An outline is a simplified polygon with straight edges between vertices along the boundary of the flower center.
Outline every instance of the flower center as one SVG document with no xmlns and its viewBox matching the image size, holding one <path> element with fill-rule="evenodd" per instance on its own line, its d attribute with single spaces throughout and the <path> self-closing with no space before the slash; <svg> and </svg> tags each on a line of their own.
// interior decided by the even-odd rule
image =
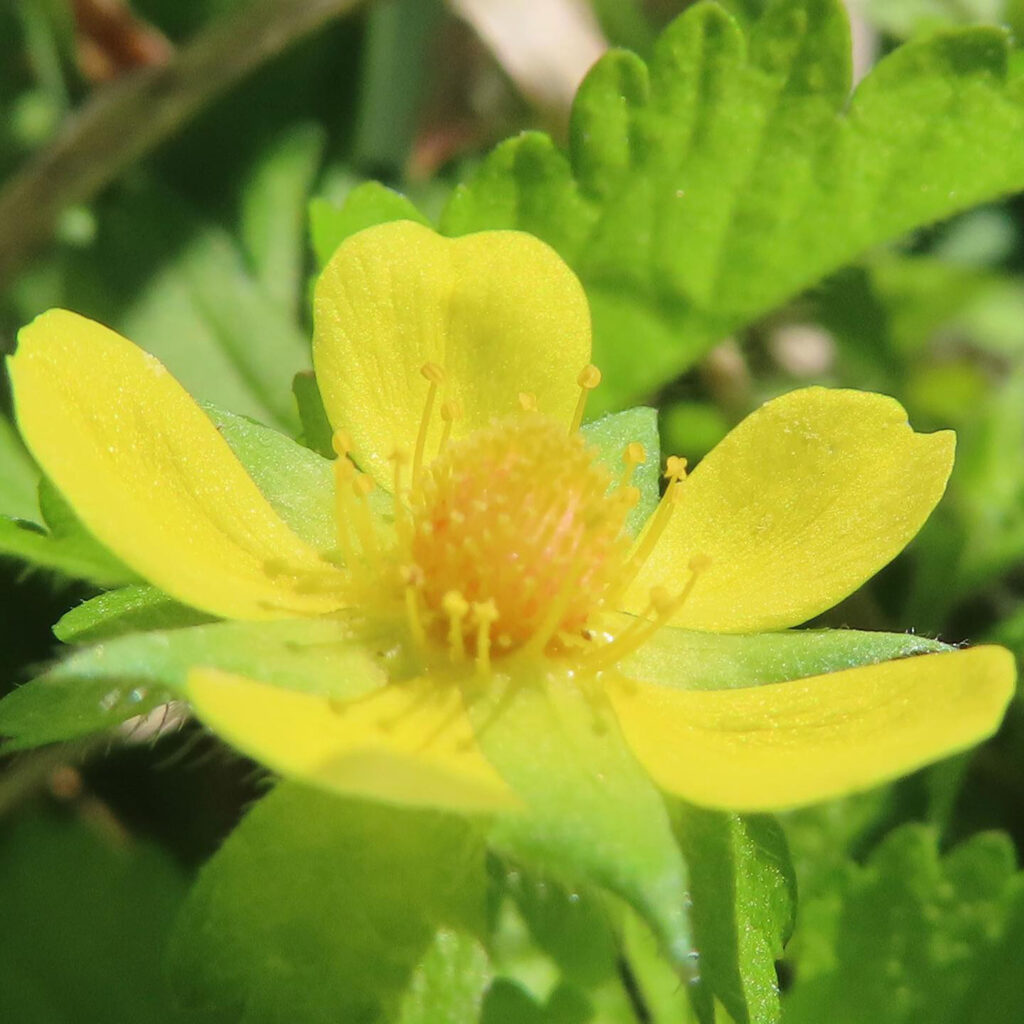
<svg viewBox="0 0 1024 1024">
<path fill-rule="evenodd" d="M 579 375 L 580 397 L 569 429 L 538 411 L 532 395 L 520 395 L 522 413 L 452 441 L 452 423 L 462 415 L 457 401 L 444 397 L 439 410 L 443 425 L 440 450 L 431 460 L 425 448 L 430 420 L 447 377 L 442 368 L 429 362 L 421 370 L 429 388 L 413 453 L 393 452 L 392 502 L 374 501 L 372 482 L 353 462 L 351 440 L 340 430 L 333 436 L 337 548 L 325 556 L 325 570 L 315 572 L 270 562 L 267 571 L 294 576 L 297 590 L 337 592 L 348 607 L 403 615 L 416 648 L 427 663 L 440 656 L 454 663 L 470 660 L 486 675 L 494 657 L 514 652 L 565 657 L 579 672 L 596 673 L 612 666 L 648 640 L 683 605 L 708 561 L 699 554 L 679 569 L 684 578 L 651 588 L 645 610 L 625 625 L 608 619 L 637 577 L 672 518 L 686 475 L 686 460 L 669 457 L 665 474 L 667 485 L 657 508 L 635 544 L 624 531 L 626 517 L 641 495 L 631 483 L 635 469 L 647 460 L 643 446 L 634 440 L 623 448 L 623 472 L 616 482 L 579 432 L 588 392 L 598 384 L 601 374 L 590 365 Z"/>
<path fill-rule="evenodd" d="M 613 480 L 578 433 L 568 434 L 564 425 L 535 412 L 497 423 L 451 444 L 423 472 L 410 497 L 411 520 L 410 562 L 429 630 L 439 638 L 456 644 L 472 651 L 484 625 L 498 653 L 529 646 L 539 652 L 552 643 L 565 646 L 580 636 L 611 583 L 620 576 L 629 547 L 622 531 L 630 495 L 621 490 L 608 494 Z"/>
</svg>

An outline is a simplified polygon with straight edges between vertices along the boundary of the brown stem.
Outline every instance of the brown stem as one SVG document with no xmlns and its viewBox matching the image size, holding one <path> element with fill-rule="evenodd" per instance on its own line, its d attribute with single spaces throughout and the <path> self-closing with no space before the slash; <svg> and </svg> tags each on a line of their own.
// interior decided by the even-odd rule
<svg viewBox="0 0 1024 1024">
<path fill-rule="evenodd" d="M 176 131 L 205 104 L 266 61 L 335 18 L 353 9 L 360 0 L 257 0 L 211 25 L 164 66 L 149 68 L 124 76 L 99 91 L 72 116 L 57 139 L 10 179 L 0 193 L 0 288 L 31 252 L 48 239 L 62 210 L 70 204 L 87 200 L 139 158 Z"/>
</svg>

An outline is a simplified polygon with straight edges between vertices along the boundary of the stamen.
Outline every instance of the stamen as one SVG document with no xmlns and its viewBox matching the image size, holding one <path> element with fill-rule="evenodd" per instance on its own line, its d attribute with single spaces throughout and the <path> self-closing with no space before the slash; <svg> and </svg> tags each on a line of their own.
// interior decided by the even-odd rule
<svg viewBox="0 0 1024 1024">
<path fill-rule="evenodd" d="M 356 530 L 360 540 L 365 558 L 370 559 L 379 554 L 378 540 L 367 499 L 368 494 L 374 489 L 374 483 L 370 477 L 357 472 L 352 480 L 350 489 L 355 499 L 353 505 Z"/>
<path fill-rule="evenodd" d="M 449 591 L 442 600 L 442 607 L 449 620 L 448 640 L 450 661 L 457 662 L 463 660 L 465 656 L 465 648 L 462 623 L 471 608 L 459 591 Z"/>
<path fill-rule="evenodd" d="M 569 567 L 561 583 L 560 589 L 551 602 L 546 614 L 540 625 L 524 647 L 524 653 L 536 656 L 542 654 L 547 645 L 557 632 L 568 608 L 575 595 L 575 591 L 589 554 L 585 544 L 580 544 L 575 551 Z"/>
<path fill-rule="evenodd" d="M 393 510 L 392 515 L 396 531 L 401 542 L 406 545 L 411 535 L 412 525 L 410 513 L 403 494 L 403 469 L 409 462 L 408 454 L 404 449 L 396 448 L 389 457 L 393 467 Z"/>
<path fill-rule="evenodd" d="M 332 437 L 332 446 L 335 450 L 334 471 L 336 538 L 338 549 L 345 564 L 352 565 L 355 559 L 355 551 L 350 530 L 350 524 L 352 519 L 351 480 L 356 471 L 349 457 L 351 442 L 349 436 L 341 431 L 336 431 Z"/>
<path fill-rule="evenodd" d="M 450 399 L 442 402 L 440 413 L 443 424 L 443 431 L 438 451 L 438 455 L 444 452 L 451 435 L 453 422 L 462 417 L 462 409 L 461 404 L 456 400 Z"/>
<path fill-rule="evenodd" d="M 410 631 L 415 642 L 422 652 L 426 647 L 427 639 L 420 608 L 419 590 L 422 582 L 422 574 L 414 565 L 403 569 L 405 611 Z"/>
<path fill-rule="evenodd" d="M 611 666 L 640 647 L 674 616 L 689 598 L 698 579 L 711 563 L 707 556 L 699 555 L 692 558 L 688 565 L 690 576 L 680 593 L 673 598 L 665 587 L 657 586 L 651 589 L 647 608 L 642 616 L 634 620 L 620 635 L 582 662 L 583 667 L 595 672 Z M 653 613 L 654 618 L 646 618 Z"/>
<path fill-rule="evenodd" d="M 412 465 L 412 476 L 414 487 L 418 481 L 422 469 L 423 457 L 430 421 L 439 387 L 445 380 L 444 370 L 434 362 L 427 362 L 422 366 L 420 371 L 422 375 L 429 383 L 429 388 L 417 436 Z"/>
<path fill-rule="evenodd" d="M 670 455 L 664 476 L 670 481 L 651 520 L 638 545 L 628 560 L 618 581 L 605 600 L 614 601 L 622 596 L 638 575 L 663 534 L 682 495 L 682 485 L 685 479 L 687 461 L 683 458 Z"/>
<path fill-rule="evenodd" d="M 637 467 L 645 463 L 647 458 L 646 451 L 641 443 L 634 441 L 626 445 L 623 454 L 624 469 L 619 482 L 619 487 L 622 488 L 631 485 L 634 473 Z"/>
<path fill-rule="evenodd" d="M 619 501 L 627 512 L 635 507 L 639 502 L 641 498 L 641 493 L 638 487 L 630 485 L 618 488 L 610 500 Z"/>
<path fill-rule="evenodd" d="M 491 627 L 499 617 L 497 608 L 493 600 L 482 603 L 474 603 L 472 607 L 473 615 L 477 625 L 475 662 L 478 672 L 483 675 L 488 674 L 490 667 Z"/>
<path fill-rule="evenodd" d="M 403 467 L 408 464 L 409 459 L 407 451 L 401 448 L 395 448 L 388 457 L 392 464 L 393 470 L 393 495 L 396 500 L 396 506 L 402 493 L 402 475 Z"/>
<path fill-rule="evenodd" d="M 588 364 L 581 372 L 577 378 L 577 382 L 581 390 L 570 427 L 569 434 L 575 434 L 581 426 L 589 393 L 599 385 L 601 380 L 601 372 L 594 364 Z"/>
</svg>

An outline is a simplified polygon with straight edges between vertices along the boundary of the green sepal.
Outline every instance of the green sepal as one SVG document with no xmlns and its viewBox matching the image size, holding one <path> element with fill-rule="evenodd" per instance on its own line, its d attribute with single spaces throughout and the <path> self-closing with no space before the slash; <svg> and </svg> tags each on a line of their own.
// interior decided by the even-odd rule
<svg viewBox="0 0 1024 1024">
<path fill-rule="evenodd" d="M 263 495 L 287 524 L 304 540 L 319 551 L 333 551 L 337 543 L 334 472 L 331 460 L 280 432 L 244 417 L 208 406 L 206 410 Z M 375 515 L 386 518 L 392 514 L 392 497 L 382 489 L 374 489 L 368 499 Z"/>
<path fill-rule="evenodd" d="M 483 844 L 475 825 L 457 817 L 346 800 L 285 782 L 256 804 L 203 870 L 184 908 L 170 946 L 169 964 L 175 989 L 187 1005 L 233 1011 L 249 1024 L 284 1024 L 397 1019 L 406 1024 L 422 1021 L 473 1020 L 476 1014 L 446 1017 L 444 1006 L 477 1007 L 488 978 L 483 953 L 475 938 L 483 932 L 486 877 Z"/>
<path fill-rule="evenodd" d="M 496 818 L 490 839 L 498 852 L 570 888 L 581 885 L 609 890 L 629 903 L 647 921 L 675 966 L 687 966 L 691 943 L 686 907 L 687 874 L 663 799 L 626 746 L 612 712 L 598 693 L 584 693 L 572 677 L 525 661 L 480 692 L 469 708 L 481 749 L 527 806 L 523 813 Z"/>
<path fill-rule="evenodd" d="M 16 557 L 38 567 L 67 577 L 86 580 L 100 587 L 118 586 L 137 581 L 137 575 L 93 537 L 49 480 L 43 476 L 38 480 L 37 501 L 44 526 L 0 516 L 0 555 Z"/>
<path fill-rule="evenodd" d="M 67 612 L 53 627 L 54 634 L 61 642 L 69 644 L 93 643 L 127 633 L 154 630 L 165 630 L 199 625 L 215 621 L 214 617 L 175 601 L 157 588 L 147 584 L 133 584 L 97 595 Z"/>
<path fill-rule="evenodd" d="M 52 572 L 59 576 L 90 581 L 98 586 L 118 586 L 134 581 L 137 577 L 91 540 L 86 541 L 78 537 L 56 537 L 35 524 L 0 516 L 0 557 L 11 557 L 29 563 L 32 567 Z"/>
<path fill-rule="evenodd" d="M 265 683 L 299 691 L 353 699 L 383 685 L 395 669 L 388 664 L 390 645 L 377 643 L 370 632 L 330 618 L 263 622 L 222 622 L 180 629 L 129 634 L 76 651 L 42 675 L 0 699 L 0 736 L 9 737 L 4 749 L 24 749 L 56 741 L 71 740 L 110 728 L 171 700 L 183 698 L 188 671 L 201 666 L 255 678 Z"/>
<path fill-rule="evenodd" d="M 695 1008 L 703 1021 L 714 1022 L 714 998 L 719 1001 L 736 1024 L 776 1024 L 780 1019 L 779 990 L 775 967 L 792 930 L 796 905 L 796 882 L 783 831 L 773 817 L 731 814 L 700 809 L 678 803 L 674 815 L 677 834 L 690 870 L 693 926 L 698 957 L 698 983 L 691 991 Z"/>
<path fill-rule="evenodd" d="M 744 635 L 707 633 L 663 627 L 637 651 L 623 659 L 617 668 L 627 677 L 674 688 L 707 690 L 741 688 L 803 678 L 914 655 L 949 651 L 953 648 L 938 641 L 909 634 L 833 629 L 795 630 Z"/>
<path fill-rule="evenodd" d="M 285 522 L 301 537 L 317 549 L 328 550 L 336 545 L 333 473 L 330 462 L 320 455 L 283 434 L 247 418 L 207 406 L 205 410 L 265 497 Z"/>
<path fill-rule="evenodd" d="M 628 483 L 640 490 L 640 499 L 628 515 L 625 527 L 634 537 L 656 508 L 660 498 L 659 482 L 660 470 L 660 445 L 657 422 L 657 412 L 654 408 L 637 407 L 620 412 L 609 414 L 584 425 L 581 431 L 586 441 L 599 452 L 598 461 L 613 475 L 613 485 L 618 485 L 624 470 L 623 456 L 627 445 L 637 441 L 644 447 L 645 461 L 635 468 Z"/>
<path fill-rule="evenodd" d="M 397 220 L 410 220 L 429 226 L 429 221 L 407 197 L 375 181 L 368 181 L 351 190 L 340 207 L 323 198 L 314 198 L 308 206 L 312 244 L 318 265 L 321 269 L 329 260 L 339 245 L 352 234 L 369 227 Z"/>
</svg>

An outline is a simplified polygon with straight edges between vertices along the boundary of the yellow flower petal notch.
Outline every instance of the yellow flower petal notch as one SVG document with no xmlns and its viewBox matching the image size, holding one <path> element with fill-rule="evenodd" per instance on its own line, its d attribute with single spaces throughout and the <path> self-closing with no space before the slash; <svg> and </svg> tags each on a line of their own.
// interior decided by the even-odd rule
<svg viewBox="0 0 1024 1024">
<path fill-rule="evenodd" d="M 265 500 L 208 417 L 159 362 L 111 330 L 74 313 L 52 309 L 21 330 L 17 352 L 8 362 L 18 424 L 29 450 L 93 534 L 139 574 L 182 602 L 226 618 L 255 619 L 327 613 L 343 604 L 338 592 L 313 593 L 272 569 L 281 560 L 302 572 L 304 579 L 334 571 L 283 522 Z"/>
<path fill-rule="evenodd" d="M 995 731 L 1012 696 L 1015 671 L 1013 655 L 1005 649 L 992 646 L 912 657 L 793 681 L 735 690 L 686 691 L 623 680 L 610 682 L 607 690 L 625 735 L 638 758 L 660 786 L 696 804 L 750 811 L 788 809 L 878 785 L 977 743 Z"/>
<path fill-rule="evenodd" d="M 447 425 L 453 436 L 464 436 L 517 409 L 519 393 L 533 395 L 539 407 L 555 418 L 569 420 L 578 395 L 573 381 L 590 354 L 590 315 L 585 296 L 577 278 L 548 246 L 527 234 L 510 231 L 485 232 L 449 240 L 413 222 L 393 222 L 359 232 L 343 242 L 322 273 L 315 290 L 314 364 L 324 403 L 333 426 L 349 435 L 356 460 L 381 486 L 390 486 L 395 451 L 413 455 L 422 421 L 421 368 L 434 365 L 444 370 L 443 386 L 435 381 L 437 405 L 445 402 L 462 413 Z M 441 417 L 433 417 L 422 443 L 433 454 L 446 428 Z"/>
<path fill-rule="evenodd" d="M 919 435 L 909 427 L 904 409 L 894 399 L 871 393 L 815 387 L 791 392 L 761 407 L 736 427 L 698 466 L 681 489 L 677 508 L 624 603 L 631 610 L 642 610 L 648 588 L 698 552 L 712 563 L 700 586 L 672 620 L 682 628 L 722 632 L 750 632 L 795 626 L 835 605 L 895 557 L 922 526 L 943 493 L 953 462 L 955 438 L 951 431 Z"/>
</svg>

